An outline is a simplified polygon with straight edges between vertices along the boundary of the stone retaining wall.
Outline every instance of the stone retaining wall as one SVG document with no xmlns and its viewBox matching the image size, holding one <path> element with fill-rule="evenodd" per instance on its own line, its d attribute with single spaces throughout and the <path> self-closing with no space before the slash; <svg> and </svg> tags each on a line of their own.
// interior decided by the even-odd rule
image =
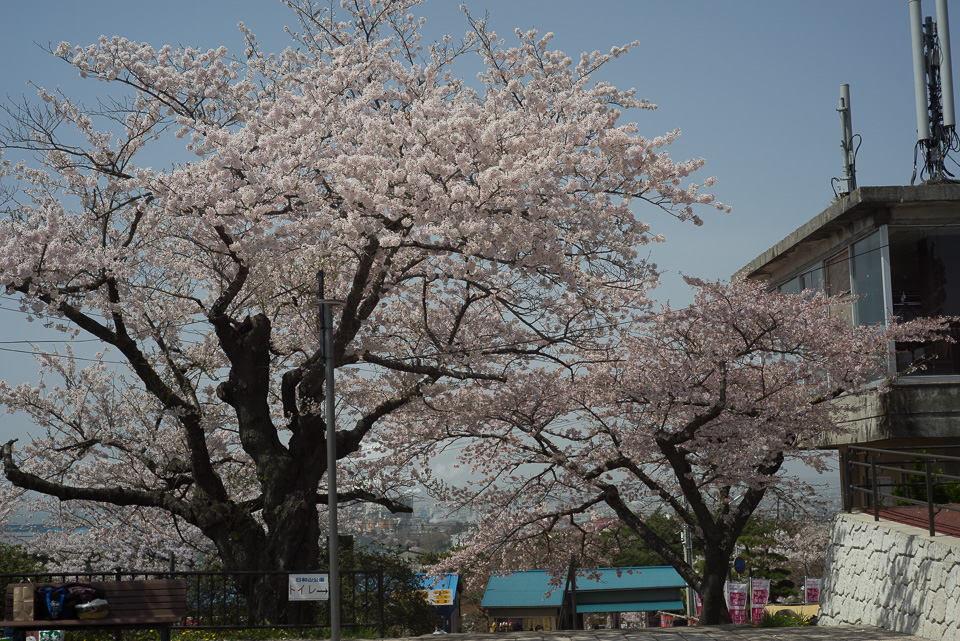
<svg viewBox="0 0 960 641">
<path fill-rule="evenodd" d="M 932 538 L 924 530 L 888 521 L 874 522 L 872 514 L 840 514 L 833 519 L 821 595 L 819 625 L 867 624 L 931 639 L 960 641 L 960 539 L 941 535 Z"/>
</svg>

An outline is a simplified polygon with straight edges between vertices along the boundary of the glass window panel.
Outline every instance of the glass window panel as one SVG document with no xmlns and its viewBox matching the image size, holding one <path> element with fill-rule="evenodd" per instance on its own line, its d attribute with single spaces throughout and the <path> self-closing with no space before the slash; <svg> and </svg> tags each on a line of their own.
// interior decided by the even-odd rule
<svg viewBox="0 0 960 641">
<path fill-rule="evenodd" d="M 827 295 L 832 296 L 850 294 L 850 274 L 848 249 L 844 250 L 825 261 L 824 270 L 826 291 Z M 852 326 L 852 307 L 848 304 L 832 307 L 831 313 L 841 316 L 848 324 Z"/>
<path fill-rule="evenodd" d="M 798 293 L 801 291 L 799 278 L 796 277 L 784 283 L 778 287 L 778 291 L 786 293 Z"/>
<path fill-rule="evenodd" d="M 885 304 L 883 287 L 881 234 L 877 232 L 863 240 L 852 245 L 851 278 L 852 293 L 860 298 L 854 303 L 854 322 L 861 325 L 876 325 L 885 323 Z"/>
<path fill-rule="evenodd" d="M 890 226 L 889 231 L 889 246 L 893 313 L 905 320 L 920 317 L 960 314 L 960 227 L 900 227 Z M 909 343 L 897 343 L 898 369 L 902 369 L 915 359 L 934 357 L 918 375 L 960 375 L 960 346 L 956 343 L 935 342 L 929 344 Z M 953 338 L 960 339 L 960 328 L 954 327 L 952 331 Z"/>
<path fill-rule="evenodd" d="M 812 289 L 822 292 L 824 285 L 823 269 L 818 266 L 799 276 L 801 288 L 804 290 Z"/>
<path fill-rule="evenodd" d="M 823 270 L 819 265 L 811 268 L 777 287 L 777 291 L 787 293 L 798 293 L 810 289 L 822 291 L 824 285 L 823 280 Z"/>
</svg>

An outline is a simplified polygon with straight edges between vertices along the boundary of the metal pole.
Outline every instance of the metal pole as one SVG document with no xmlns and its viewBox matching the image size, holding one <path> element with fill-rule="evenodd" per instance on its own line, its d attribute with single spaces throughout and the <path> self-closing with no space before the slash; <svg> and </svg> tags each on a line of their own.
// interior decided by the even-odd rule
<svg viewBox="0 0 960 641">
<path fill-rule="evenodd" d="M 570 573 L 571 589 L 572 626 L 571 629 L 575 630 L 579 630 L 578 624 L 579 622 L 577 608 L 577 592 L 576 575 L 577 571 L 576 564 L 576 559 L 575 555 L 571 554 L 571 569 Z"/>
<path fill-rule="evenodd" d="M 334 360 L 332 306 L 339 302 L 325 299 L 324 294 L 324 274 L 321 269 L 318 273 L 318 293 L 321 312 L 323 339 L 323 358 L 325 363 L 326 389 L 325 399 L 327 456 L 329 536 L 328 550 L 329 554 L 329 594 L 331 641 L 340 641 L 340 598 L 338 529 L 337 520 L 336 445 L 334 383 Z"/>
<path fill-rule="evenodd" d="M 928 515 L 929 533 L 931 537 L 935 536 L 935 523 L 934 500 L 933 492 L 934 490 L 931 467 L 932 463 L 928 458 L 925 462 L 925 475 L 927 498 Z"/>
<path fill-rule="evenodd" d="M 849 84 L 840 84 L 839 112 L 841 120 L 842 175 L 839 195 L 843 196 L 850 193 L 856 189 L 855 158 L 855 151 L 853 145 L 852 114 Z"/>
<path fill-rule="evenodd" d="M 851 473 L 849 467 L 850 454 L 847 452 L 840 452 L 840 462 L 841 492 L 842 509 L 849 513 L 852 513 Z"/>
<path fill-rule="evenodd" d="M 684 550 L 684 561 L 692 570 L 693 562 L 691 529 L 688 521 L 684 520 L 682 533 Z M 696 616 L 696 607 L 694 603 L 694 589 L 687 581 L 686 592 L 686 614 L 689 619 Z M 689 513 L 689 501 L 685 499 L 685 507 Z"/>
<path fill-rule="evenodd" d="M 915 100 L 917 121 L 918 141 L 930 140 L 930 121 L 928 111 L 927 82 L 927 62 L 925 57 L 922 9 L 920 0 L 909 0 L 908 5 L 911 24 L 911 38 L 915 87 Z"/>
</svg>

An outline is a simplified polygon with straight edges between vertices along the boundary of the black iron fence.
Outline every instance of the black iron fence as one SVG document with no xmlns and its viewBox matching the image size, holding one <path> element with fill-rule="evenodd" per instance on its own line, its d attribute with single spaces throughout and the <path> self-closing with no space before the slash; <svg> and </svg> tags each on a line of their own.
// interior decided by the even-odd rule
<svg viewBox="0 0 960 641">
<path fill-rule="evenodd" d="M 312 611 L 308 621 L 297 623 L 256 620 L 252 615 L 252 603 L 248 596 L 254 593 L 255 585 L 269 578 L 274 579 L 271 583 L 287 586 L 289 572 L 213 572 L 203 571 L 161 572 L 116 570 L 111 572 L 51 572 L 16 574 L 0 574 L 0 594 L 5 594 L 7 584 L 21 582 L 52 583 L 162 579 L 185 579 L 187 583 L 187 618 L 175 628 L 206 629 L 228 629 L 329 627 L 329 601 L 312 601 Z M 382 638 L 386 635 L 385 605 L 386 593 L 383 570 L 340 570 L 341 608 L 340 624 L 342 628 L 360 628 L 377 630 Z"/>
<path fill-rule="evenodd" d="M 960 520 L 960 458 L 927 451 L 918 452 L 907 449 L 883 449 L 851 446 L 841 456 L 841 475 L 843 508 L 850 513 L 856 506 L 873 512 L 875 520 L 880 520 L 883 510 L 916 506 L 914 512 L 921 512 L 924 506 L 930 536 L 936 535 L 936 518 L 945 512 Z"/>
</svg>

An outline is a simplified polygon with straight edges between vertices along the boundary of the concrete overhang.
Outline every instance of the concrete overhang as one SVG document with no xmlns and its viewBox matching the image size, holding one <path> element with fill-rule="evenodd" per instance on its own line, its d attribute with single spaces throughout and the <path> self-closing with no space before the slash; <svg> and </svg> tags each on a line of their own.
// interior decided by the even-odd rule
<svg viewBox="0 0 960 641">
<path fill-rule="evenodd" d="M 892 446 L 913 445 L 921 442 L 927 445 L 956 443 L 958 422 L 960 418 L 960 381 L 933 381 L 919 375 L 894 384 L 885 394 L 876 393 L 850 398 L 840 398 L 833 401 L 837 414 L 837 422 L 843 429 L 841 434 L 824 438 L 815 445 L 815 449 L 836 449 L 844 445 L 870 443 Z"/>
<path fill-rule="evenodd" d="M 794 268 L 798 269 L 816 256 L 865 229 L 872 229 L 891 220 L 932 224 L 955 221 L 957 212 L 960 208 L 960 185 L 949 183 L 925 183 L 917 186 L 895 186 L 861 187 L 839 200 L 805 223 L 785 238 L 761 254 L 736 273 L 735 277 L 744 277 L 751 280 L 771 280 L 788 273 Z M 941 203 L 943 207 L 930 207 L 935 203 Z"/>
</svg>

